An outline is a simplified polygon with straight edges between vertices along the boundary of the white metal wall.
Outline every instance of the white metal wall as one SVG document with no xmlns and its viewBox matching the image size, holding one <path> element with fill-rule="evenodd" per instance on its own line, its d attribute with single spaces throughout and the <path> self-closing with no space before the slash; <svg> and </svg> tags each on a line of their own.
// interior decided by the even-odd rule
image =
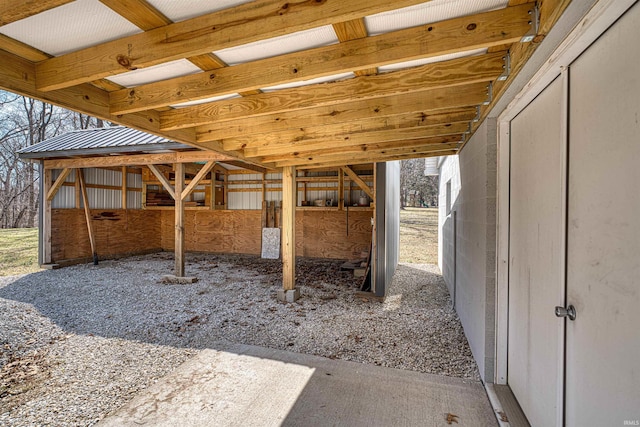
<svg viewBox="0 0 640 427">
<path fill-rule="evenodd" d="M 121 189 L 87 188 L 87 193 L 90 209 L 122 209 Z M 86 185 L 103 185 L 108 186 L 121 187 L 122 183 L 122 173 L 119 171 L 93 168 L 88 168 L 83 170 Z M 75 208 L 76 204 L 75 197 L 75 188 L 72 186 L 63 186 L 58 191 L 52 202 L 52 208 L 58 209 Z M 127 191 L 127 209 L 140 209 L 142 196 L 140 191 L 130 191 Z M 142 178 L 140 174 L 131 173 L 127 173 L 127 187 L 142 189 Z M 74 169 L 64 182 L 75 183 L 75 178 L 76 172 Z M 52 176 L 54 180 L 60 175 L 61 170 L 52 170 Z"/>
</svg>

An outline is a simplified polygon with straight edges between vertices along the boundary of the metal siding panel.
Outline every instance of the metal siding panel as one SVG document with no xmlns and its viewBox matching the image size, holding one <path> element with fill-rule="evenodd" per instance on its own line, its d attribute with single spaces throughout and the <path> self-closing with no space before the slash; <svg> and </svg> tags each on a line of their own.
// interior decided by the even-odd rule
<svg viewBox="0 0 640 427">
<path fill-rule="evenodd" d="M 130 209 L 141 209 L 142 198 L 142 194 L 141 192 L 133 191 L 128 191 L 127 194 L 127 208 Z"/>
<path fill-rule="evenodd" d="M 52 208 L 57 209 L 75 208 L 75 188 L 67 186 L 62 186 L 58 191 L 56 195 L 52 201 Z"/>
</svg>

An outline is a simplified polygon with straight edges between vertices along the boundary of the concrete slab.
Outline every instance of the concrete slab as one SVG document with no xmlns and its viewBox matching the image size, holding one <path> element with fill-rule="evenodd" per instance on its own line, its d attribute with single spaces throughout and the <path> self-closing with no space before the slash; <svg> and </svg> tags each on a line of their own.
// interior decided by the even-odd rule
<svg viewBox="0 0 640 427">
<path fill-rule="evenodd" d="M 277 298 L 278 300 L 283 302 L 292 303 L 296 301 L 300 298 L 300 289 L 296 288 L 292 290 L 288 290 L 280 289 L 277 292 Z"/>
<path fill-rule="evenodd" d="M 234 426 L 447 426 L 447 415 L 453 414 L 458 426 L 496 426 L 497 422 L 481 383 L 455 378 L 432 375 L 362 364 L 245 345 L 221 345 L 216 349 L 206 349 L 98 424 L 104 426 Z"/>
<path fill-rule="evenodd" d="M 262 246 L 261 257 L 267 259 L 280 259 L 281 235 L 281 230 L 278 228 L 262 228 Z"/>
</svg>

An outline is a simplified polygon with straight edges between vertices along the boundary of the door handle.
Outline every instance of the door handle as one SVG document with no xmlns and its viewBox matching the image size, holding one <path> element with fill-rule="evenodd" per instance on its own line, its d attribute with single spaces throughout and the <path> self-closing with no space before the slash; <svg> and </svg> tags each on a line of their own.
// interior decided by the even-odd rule
<svg viewBox="0 0 640 427">
<path fill-rule="evenodd" d="M 558 317 L 565 317 L 572 321 L 576 319 L 576 311 L 574 306 L 572 305 L 567 306 L 569 307 L 556 306 L 555 309 L 555 315 Z"/>
</svg>

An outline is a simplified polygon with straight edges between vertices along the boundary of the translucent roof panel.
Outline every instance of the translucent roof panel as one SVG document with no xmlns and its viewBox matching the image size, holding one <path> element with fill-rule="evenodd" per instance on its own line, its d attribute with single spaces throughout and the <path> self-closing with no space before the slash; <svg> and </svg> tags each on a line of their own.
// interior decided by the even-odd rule
<svg viewBox="0 0 640 427">
<path fill-rule="evenodd" d="M 179 104 L 171 105 L 171 107 L 178 108 L 182 108 L 212 102 L 230 99 L 239 98 L 240 94 L 234 93 L 232 94 L 222 95 L 203 99 L 191 101 L 184 102 Z"/>
<path fill-rule="evenodd" d="M 34 47 L 53 56 L 57 56 L 77 50 L 126 36 L 141 32 L 139 28 L 104 5 L 98 0 L 78 0 L 64 5 L 7 25 L 0 27 L 0 33 Z"/>
<path fill-rule="evenodd" d="M 149 0 L 147 1 L 172 21 L 176 22 L 188 19 L 205 14 L 233 7 L 241 4 L 250 2 L 252 0 L 185 0 Z"/>
<path fill-rule="evenodd" d="M 397 30 L 459 17 L 488 11 L 503 8 L 508 5 L 508 0 L 467 0 L 463 1 L 455 0 L 434 0 L 425 3 L 365 17 L 365 22 L 369 35 L 375 35 Z"/>
<path fill-rule="evenodd" d="M 427 64 L 455 59 L 470 56 L 482 55 L 488 51 L 484 48 L 462 52 L 415 60 L 392 64 L 378 67 L 380 73 L 400 70 L 402 69 L 414 67 Z"/>
<path fill-rule="evenodd" d="M 335 75 L 321 77 L 303 81 L 289 83 L 263 88 L 262 89 L 263 92 L 270 92 L 283 89 L 287 89 L 315 84 L 324 83 L 347 79 L 355 77 L 354 73 L 349 72 Z"/>
<path fill-rule="evenodd" d="M 202 71 L 201 69 L 186 59 L 182 59 L 163 63 L 158 65 L 140 69 L 124 73 L 114 76 L 108 78 L 108 80 L 126 87 L 133 87 L 145 84 L 168 79 L 197 73 Z"/>
<path fill-rule="evenodd" d="M 316 28 L 273 38 L 262 40 L 244 45 L 212 52 L 229 65 L 233 65 L 281 55 L 304 50 L 328 45 L 338 43 L 338 39 L 331 25 Z"/>
</svg>

